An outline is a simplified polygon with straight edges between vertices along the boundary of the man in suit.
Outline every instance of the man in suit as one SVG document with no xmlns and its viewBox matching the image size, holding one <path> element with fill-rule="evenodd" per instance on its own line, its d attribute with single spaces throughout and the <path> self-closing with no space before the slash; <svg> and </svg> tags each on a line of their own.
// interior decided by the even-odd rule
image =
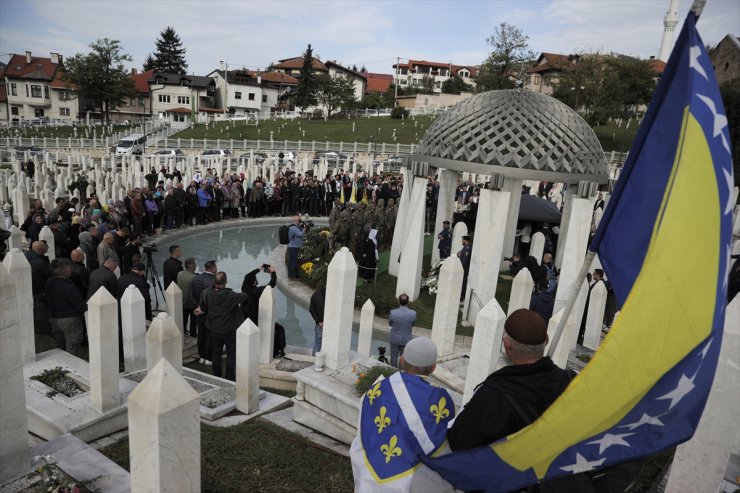
<svg viewBox="0 0 740 493">
<path fill-rule="evenodd" d="M 412 328 L 416 321 L 416 312 L 408 307 L 409 299 L 408 295 L 404 293 L 399 296 L 399 307 L 390 311 L 388 321 L 390 328 L 390 335 L 389 339 L 391 346 L 391 366 L 398 367 L 398 357 L 403 354 L 405 346 L 412 339 Z"/>
<path fill-rule="evenodd" d="M 599 282 L 604 283 L 604 271 L 601 269 L 594 269 L 591 282 L 590 281 L 588 295 L 584 309 L 583 315 L 577 341 L 578 344 L 583 344 L 586 326 L 587 317 L 591 294 L 593 289 Z"/>
<path fill-rule="evenodd" d="M 463 248 L 457 253 L 458 258 L 459 258 L 463 268 L 464 274 L 462 287 L 460 297 L 460 301 L 464 301 L 466 294 L 467 282 L 469 271 L 471 256 L 472 249 L 471 244 L 471 237 L 466 235 L 462 237 Z"/>
</svg>

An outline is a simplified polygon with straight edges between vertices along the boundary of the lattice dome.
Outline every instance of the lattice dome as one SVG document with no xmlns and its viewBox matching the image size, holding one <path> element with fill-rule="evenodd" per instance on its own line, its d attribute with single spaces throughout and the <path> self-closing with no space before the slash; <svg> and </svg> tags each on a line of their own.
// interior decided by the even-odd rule
<svg viewBox="0 0 740 493">
<path fill-rule="evenodd" d="M 538 93 L 516 89 L 492 91 L 476 95 L 462 101 L 441 115 L 426 132 L 418 151 L 412 156 L 413 160 L 427 162 L 432 166 L 454 170 L 488 174 L 497 173 L 518 178 L 570 182 L 583 181 L 606 182 L 608 173 L 606 160 L 601 146 L 592 129 L 574 110 L 554 98 Z"/>
</svg>

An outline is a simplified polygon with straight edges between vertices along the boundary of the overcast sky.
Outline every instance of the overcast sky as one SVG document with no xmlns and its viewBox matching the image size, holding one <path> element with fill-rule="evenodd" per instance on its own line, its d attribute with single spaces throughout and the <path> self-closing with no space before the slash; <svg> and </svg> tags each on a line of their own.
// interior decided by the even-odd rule
<svg viewBox="0 0 740 493">
<path fill-rule="evenodd" d="M 203 76 L 217 68 L 220 60 L 226 61 L 230 68 L 264 69 L 272 61 L 301 55 L 309 42 L 322 60 L 334 60 L 345 65 L 365 66 L 371 72 L 392 73 L 395 59 L 421 59 L 465 65 L 480 64 L 488 54 L 486 40 L 498 24 L 505 21 L 520 27 L 529 37 L 530 48 L 536 53 L 546 51 L 566 54 L 586 51 L 615 52 L 647 58 L 658 53 L 663 29 L 663 20 L 670 0 L 565 0 L 407 1 L 401 0 L 361 1 L 339 0 L 332 1 L 158 0 L 64 0 L 0 0 L 0 61 L 7 62 L 10 54 L 31 51 L 35 55 L 48 57 L 50 52 L 57 52 L 66 57 L 88 50 L 89 44 L 102 37 L 120 40 L 124 49 L 135 60 L 129 65 L 140 69 L 147 54 L 153 52 L 156 36 L 168 25 L 175 29 L 187 50 L 188 72 Z M 727 33 L 740 34 L 740 0 L 709 0 L 697 27 L 705 43 L 717 44 Z M 679 31 L 692 0 L 679 0 Z"/>
</svg>

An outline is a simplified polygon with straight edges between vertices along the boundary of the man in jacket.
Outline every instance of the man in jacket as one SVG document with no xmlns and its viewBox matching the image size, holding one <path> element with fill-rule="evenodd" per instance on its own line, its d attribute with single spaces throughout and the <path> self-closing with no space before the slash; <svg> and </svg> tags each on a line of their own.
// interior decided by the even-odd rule
<svg viewBox="0 0 740 493">
<path fill-rule="evenodd" d="M 211 288 L 203 290 L 200 297 L 199 304 L 193 312 L 197 315 L 205 315 L 206 326 L 211 333 L 213 349 L 212 357 L 213 369 L 213 376 L 222 377 L 221 362 L 224 345 L 226 349 L 226 364 L 225 379 L 235 381 L 236 337 L 236 331 L 245 319 L 239 305 L 247 300 L 248 295 L 243 293 L 237 293 L 226 287 L 227 279 L 226 272 L 217 272 L 214 277 L 214 283 Z"/>
<path fill-rule="evenodd" d="M 208 260 L 204 266 L 204 271 L 193 278 L 190 291 L 192 298 L 197 306 L 202 292 L 213 285 L 215 273 L 217 272 L 217 265 L 215 260 Z M 198 315 L 194 313 L 197 317 L 197 329 L 199 364 L 211 365 L 212 349 L 212 344 L 210 331 L 206 327 L 205 315 Z"/>
<path fill-rule="evenodd" d="M 71 272 L 72 270 L 71 280 L 80 293 L 84 300 L 87 296 L 89 284 L 89 273 L 84 262 L 84 253 L 79 249 L 74 249 L 71 253 Z"/>
<path fill-rule="evenodd" d="M 310 301 L 309 311 L 315 322 L 315 338 L 312 355 L 314 355 L 321 350 L 322 346 L 323 328 L 323 324 L 325 307 L 326 287 L 322 286 L 312 294 Z"/>
<path fill-rule="evenodd" d="M 197 321 L 196 316 L 192 313 L 196 306 L 196 302 L 191 295 L 191 288 L 193 279 L 195 278 L 196 262 L 194 258 L 187 258 L 184 263 L 184 270 L 178 273 L 176 282 L 182 293 L 183 315 L 183 328 L 185 335 L 192 337 L 197 337 Z"/>
<path fill-rule="evenodd" d="M 416 312 L 408 307 L 409 299 L 408 295 L 404 293 L 399 296 L 399 307 L 390 311 L 388 321 L 390 328 L 390 334 L 389 341 L 391 345 L 391 365 L 398 368 L 398 358 L 403 354 L 405 346 L 412 338 L 412 328 L 416 321 Z"/>
<path fill-rule="evenodd" d="M 250 319 L 257 326 L 259 318 L 259 300 L 264 290 L 268 285 L 273 288 L 276 286 L 277 280 L 275 269 L 271 266 L 264 264 L 258 268 L 251 271 L 245 275 L 241 288 L 241 292 L 247 294 L 249 298 L 246 302 L 242 304 L 242 312 L 245 317 Z M 266 285 L 262 286 L 258 286 L 257 275 L 260 270 L 270 273 L 271 277 L 270 282 Z"/>
<path fill-rule="evenodd" d="M 303 244 L 304 235 L 306 229 L 306 225 L 301 226 L 301 220 L 299 214 L 294 215 L 293 224 L 291 224 L 288 231 L 289 241 L 287 246 L 288 256 L 288 277 L 292 279 L 299 279 L 298 266 L 298 253 Z"/>
<path fill-rule="evenodd" d="M 169 247 L 169 253 L 170 257 L 164 261 L 163 268 L 164 289 L 166 290 L 172 282 L 176 282 L 178 274 L 183 270 L 183 265 L 179 258 L 181 255 L 181 248 L 177 245 L 173 245 Z"/>
<path fill-rule="evenodd" d="M 83 329 L 82 317 L 87 309 L 87 304 L 70 280 L 72 272 L 70 259 L 60 258 L 51 262 L 50 269 L 53 275 L 46 282 L 45 287 L 47 295 L 49 316 L 57 348 L 65 350 L 75 356 L 82 357 Z"/>
<path fill-rule="evenodd" d="M 47 310 L 47 305 L 45 291 L 45 283 L 52 275 L 49 258 L 46 255 L 49 246 L 43 241 L 36 241 L 31 244 L 31 249 L 24 253 L 31 267 L 34 322 L 35 332 L 47 333 L 50 331 Z"/>
<path fill-rule="evenodd" d="M 102 266 L 106 260 L 111 259 L 115 260 L 117 265 L 119 265 L 120 261 L 114 247 L 115 239 L 113 233 L 108 232 L 103 235 L 103 238 L 101 242 L 98 246 L 97 251 L 98 263 Z"/>
<path fill-rule="evenodd" d="M 113 297 L 118 298 L 117 279 L 114 272 L 118 265 L 117 261 L 113 259 L 109 259 L 104 262 L 104 264 L 90 273 L 87 298 L 88 300 L 97 292 L 100 287 L 105 287 Z"/>
<path fill-rule="evenodd" d="M 145 265 L 142 263 L 137 263 L 132 266 L 131 272 L 123 275 L 117 280 L 117 290 L 119 297 L 122 297 L 126 289 L 130 285 L 134 285 L 139 291 L 144 299 L 145 305 L 145 318 L 150 321 L 153 320 L 151 304 L 150 287 L 144 276 L 145 276 Z"/>
</svg>

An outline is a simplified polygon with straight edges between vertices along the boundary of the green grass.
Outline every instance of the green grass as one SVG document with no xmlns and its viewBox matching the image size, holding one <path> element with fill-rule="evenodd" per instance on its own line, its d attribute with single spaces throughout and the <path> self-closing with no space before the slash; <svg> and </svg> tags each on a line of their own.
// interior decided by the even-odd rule
<svg viewBox="0 0 740 493">
<path fill-rule="evenodd" d="M 208 125 L 200 124 L 173 135 L 169 138 L 199 139 L 270 140 L 270 133 L 274 141 L 311 141 L 350 142 L 400 144 L 418 143 L 433 121 L 432 116 L 417 116 L 417 117 L 400 120 L 389 117 L 357 118 L 350 120 L 339 118 L 325 121 L 321 119 L 311 120 L 261 120 L 258 126 L 246 125 L 244 121 L 220 122 Z M 393 137 L 395 131 L 396 141 Z"/>
<path fill-rule="evenodd" d="M 337 454 L 264 420 L 256 419 L 233 427 L 219 428 L 201 424 L 201 484 L 203 492 L 327 492 L 343 492 L 352 491 L 354 487 L 350 459 Z M 128 440 L 124 439 L 99 451 L 127 470 L 130 470 Z"/>
<path fill-rule="evenodd" d="M 628 130 L 626 127 L 626 122 L 623 122 L 621 128 L 617 126 L 617 124 L 613 122 L 606 125 L 595 127 L 593 129 L 603 148 L 604 152 L 609 152 L 613 151 L 620 152 L 628 152 L 640 125 L 633 119 Z"/>
</svg>

